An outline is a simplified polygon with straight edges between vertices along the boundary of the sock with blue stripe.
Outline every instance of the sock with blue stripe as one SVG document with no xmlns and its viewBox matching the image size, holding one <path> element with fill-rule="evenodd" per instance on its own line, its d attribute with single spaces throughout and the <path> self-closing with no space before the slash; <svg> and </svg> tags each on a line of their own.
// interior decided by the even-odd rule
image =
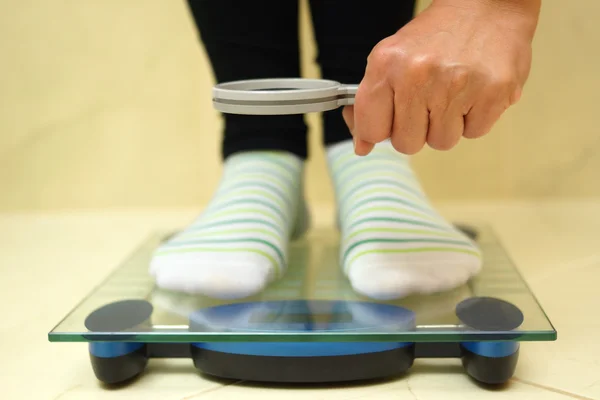
<svg viewBox="0 0 600 400">
<path fill-rule="evenodd" d="M 263 151 L 250 151 L 232 155 L 225 160 L 222 179 L 216 192 L 206 209 L 191 225 L 162 244 L 155 252 L 149 268 L 159 288 L 194 294 L 200 294 L 216 298 L 242 298 L 258 293 L 271 282 L 284 274 L 287 262 L 288 244 L 291 239 L 302 234 L 306 230 L 307 218 L 302 191 L 303 160 L 290 153 Z"/>
<path fill-rule="evenodd" d="M 340 262 L 354 289 L 359 293 L 375 299 L 387 300 L 405 297 L 412 294 L 428 294 L 453 289 L 465 283 L 480 270 L 482 262 L 480 251 L 472 241 L 447 221 L 434 209 L 421 187 L 409 164 L 408 157 L 397 152 L 388 141 L 377 145 L 371 154 L 361 157 L 354 154 L 352 140 L 328 146 L 327 155 L 329 167 L 335 189 L 341 235 Z"/>
</svg>

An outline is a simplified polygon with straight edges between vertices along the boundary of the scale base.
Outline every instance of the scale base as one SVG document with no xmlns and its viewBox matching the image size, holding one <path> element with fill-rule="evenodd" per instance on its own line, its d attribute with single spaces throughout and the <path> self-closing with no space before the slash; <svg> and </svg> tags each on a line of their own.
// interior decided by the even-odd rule
<svg viewBox="0 0 600 400">
<path fill-rule="evenodd" d="M 192 358 L 197 369 L 209 375 L 221 378 L 272 383 L 329 383 L 368 380 L 393 377 L 401 375 L 412 366 L 414 357 L 414 346 L 401 348 L 374 353 L 334 356 L 292 357 L 263 356 L 232 354 L 196 348 L 192 347 Z"/>
<path fill-rule="evenodd" d="M 503 384 L 514 375 L 518 359 L 518 349 L 512 354 L 502 357 L 487 357 L 476 354 L 455 343 L 434 344 L 427 350 L 427 344 L 416 344 L 396 349 L 373 353 L 337 356 L 311 357 L 272 357 L 239 355 L 200 349 L 192 347 L 192 358 L 197 369 L 209 375 L 221 378 L 270 383 L 335 383 L 382 379 L 398 377 L 409 371 L 413 364 L 417 346 L 426 352 L 435 349 L 435 358 L 439 358 L 443 352 L 442 347 L 460 357 L 467 374 L 479 382 L 486 384 Z"/>
<path fill-rule="evenodd" d="M 467 346 L 459 343 L 430 343 L 400 344 L 390 350 L 331 356 L 274 356 L 238 354 L 205 349 L 199 344 L 190 345 L 162 343 L 149 343 L 127 354 L 114 357 L 100 357 L 90 354 L 92 366 L 97 379 L 107 384 L 120 384 L 130 380 L 141 374 L 151 358 L 191 358 L 196 369 L 203 373 L 217 378 L 269 383 L 305 384 L 357 382 L 361 381 L 387 379 L 399 377 L 408 372 L 417 358 L 460 358 L 467 374 L 480 383 L 489 384 L 502 384 L 513 376 L 518 360 L 519 344 L 515 342 L 502 343 L 504 354 L 490 357 L 470 351 Z M 300 347 L 310 353 L 312 347 L 310 343 L 289 344 L 295 354 Z M 345 345 L 341 343 L 331 343 L 332 346 Z"/>
</svg>

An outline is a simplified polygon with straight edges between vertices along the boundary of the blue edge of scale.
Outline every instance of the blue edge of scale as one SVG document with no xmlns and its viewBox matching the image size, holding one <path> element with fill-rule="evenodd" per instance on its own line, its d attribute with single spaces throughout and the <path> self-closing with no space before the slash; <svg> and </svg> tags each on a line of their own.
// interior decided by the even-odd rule
<svg viewBox="0 0 600 400">
<path fill-rule="evenodd" d="M 161 344 L 123 341 L 90 341 L 89 346 L 93 369 L 99 379 L 108 384 L 129 380 L 142 372 L 149 358 L 191 357 L 196 367 L 206 374 L 229 379 L 294 383 L 354 381 L 389 377 L 407 372 L 417 357 L 460 357 L 468 375 L 483 383 L 497 384 L 506 382 L 514 374 L 519 350 L 519 341 L 468 341 L 455 343 L 369 342 L 218 342 Z M 407 331 L 415 326 L 415 313 L 399 306 L 366 302 L 293 300 L 289 301 L 255 302 L 225 305 L 198 310 L 190 315 L 190 332 L 206 332 L 209 326 L 213 332 L 215 327 L 234 332 L 293 332 L 383 330 Z M 368 322 L 361 322 L 352 311 L 353 305 L 359 305 L 363 313 L 368 314 Z M 142 322 L 137 315 L 137 323 L 150 321 L 150 312 Z M 104 307 L 119 307 L 119 301 Z M 104 312 L 104 318 L 112 314 Z"/>
<path fill-rule="evenodd" d="M 333 356 L 372 353 L 406 347 L 413 343 L 394 342 L 386 343 L 360 342 L 336 343 L 278 342 L 265 342 L 257 343 L 249 342 L 243 343 L 232 342 L 228 343 L 192 343 L 191 345 L 201 349 L 205 349 L 224 353 L 257 356 L 276 356 L 299 357 Z M 492 358 L 503 357 L 513 354 L 518 349 L 518 342 L 461 342 L 462 346 L 473 353 Z M 90 346 L 90 353 L 96 357 L 107 358 L 119 357 L 133 352 L 143 347 L 145 343 L 119 342 L 115 343 L 105 342 L 92 342 Z"/>
</svg>

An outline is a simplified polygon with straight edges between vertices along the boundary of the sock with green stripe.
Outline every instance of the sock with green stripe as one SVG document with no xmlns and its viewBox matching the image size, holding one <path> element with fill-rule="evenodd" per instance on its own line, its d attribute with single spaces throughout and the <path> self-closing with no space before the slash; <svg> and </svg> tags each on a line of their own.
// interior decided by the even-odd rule
<svg viewBox="0 0 600 400">
<path fill-rule="evenodd" d="M 303 161 L 291 153 L 263 151 L 250 151 L 232 155 L 225 160 L 223 175 L 217 191 L 203 213 L 185 229 L 161 245 L 155 252 L 151 261 L 150 270 L 160 288 L 193 294 L 200 294 L 216 298 L 243 298 L 257 293 L 286 271 L 288 242 L 303 233 L 307 226 L 307 215 L 302 192 Z"/>
<path fill-rule="evenodd" d="M 335 189 L 341 235 L 340 257 L 342 266 L 354 289 L 359 293 L 375 299 L 387 300 L 405 297 L 412 294 L 429 294 L 453 289 L 465 283 L 480 270 L 482 262 L 480 251 L 470 239 L 441 216 L 430 203 L 409 164 L 408 157 L 396 151 L 388 141 L 380 144 L 367 156 L 361 157 L 354 154 L 352 141 L 346 141 L 329 146 L 327 152 L 328 163 Z"/>
</svg>

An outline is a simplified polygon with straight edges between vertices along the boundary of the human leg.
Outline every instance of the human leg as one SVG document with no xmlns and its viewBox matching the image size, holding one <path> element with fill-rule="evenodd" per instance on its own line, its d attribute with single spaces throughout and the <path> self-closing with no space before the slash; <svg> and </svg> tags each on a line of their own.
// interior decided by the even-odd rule
<svg viewBox="0 0 600 400">
<path fill-rule="evenodd" d="M 234 298 L 245 297 L 259 292 L 270 282 L 283 274 L 286 268 L 288 243 L 292 236 L 301 234 L 306 223 L 302 190 L 303 163 L 307 155 L 306 128 L 302 115 L 282 116 L 256 116 L 225 114 L 222 151 L 224 162 L 224 172 L 216 192 L 204 212 L 185 229 L 158 248 L 151 263 L 151 271 L 159 287 L 190 293 L 197 293 L 220 298 Z M 299 56 L 297 27 L 298 5 L 296 1 L 260 0 L 250 2 L 235 0 L 189 0 L 189 5 L 217 82 L 247 79 L 299 76 Z"/>
<path fill-rule="evenodd" d="M 361 157 L 355 155 L 350 133 L 341 115 L 341 109 L 323 115 L 324 138 L 329 168 L 334 185 L 342 238 L 340 256 L 340 263 L 356 291 L 376 299 L 390 299 L 403 297 L 416 293 L 429 293 L 451 289 L 462 284 L 479 271 L 481 264 L 481 254 L 473 242 L 443 218 L 435 209 L 427 197 L 410 165 L 410 158 L 394 150 L 388 142 L 379 144 L 369 156 Z M 393 34 L 412 18 L 414 3 L 410 1 L 373 0 L 368 2 L 357 0 L 313 0 L 311 6 L 323 77 L 346 83 L 359 83 L 362 78 L 370 50 L 382 39 Z"/>
</svg>

